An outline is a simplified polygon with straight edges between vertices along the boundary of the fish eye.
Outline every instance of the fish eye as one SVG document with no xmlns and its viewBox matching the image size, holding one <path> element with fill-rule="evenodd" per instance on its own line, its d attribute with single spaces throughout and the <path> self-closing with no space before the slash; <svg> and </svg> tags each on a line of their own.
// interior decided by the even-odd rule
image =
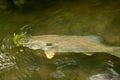
<svg viewBox="0 0 120 80">
<path fill-rule="evenodd" d="M 46 43 L 46 46 L 52 46 L 52 43 Z"/>
<path fill-rule="evenodd" d="M 28 40 L 24 40 L 25 43 L 28 43 L 30 41 Z"/>
</svg>

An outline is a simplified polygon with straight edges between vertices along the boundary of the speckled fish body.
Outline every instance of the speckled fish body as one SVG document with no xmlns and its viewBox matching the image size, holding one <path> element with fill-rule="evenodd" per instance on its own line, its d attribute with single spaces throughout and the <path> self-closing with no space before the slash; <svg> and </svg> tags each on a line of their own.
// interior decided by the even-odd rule
<svg viewBox="0 0 120 80">
<path fill-rule="evenodd" d="M 48 58 L 50 59 L 54 57 L 55 53 L 63 53 L 68 52 L 81 53 L 85 53 L 100 52 L 104 52 L 109 53 L 118 57 L 120 57 L 120 47 L 114 47 L 108 46 L 102 43 L 102 38 L 98 36 L 92 36 L 94 35 L 86 36 L 78 36 L 62 35 L 64 36 L 60 35 L 42 35 L 38 36 L 32 36 L 28 38 L 24 38 L 19 40 L 19 42 L 22 46 L 27 47 L 31 49 L 35 50 L 39 49 L 44 50 L 45 53 L 47 57 Z"/>
</svg>

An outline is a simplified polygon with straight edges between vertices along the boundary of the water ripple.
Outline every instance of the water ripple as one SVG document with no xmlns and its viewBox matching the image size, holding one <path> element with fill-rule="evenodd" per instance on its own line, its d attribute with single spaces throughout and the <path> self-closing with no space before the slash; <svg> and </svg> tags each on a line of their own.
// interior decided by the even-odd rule
<svg viewBox="0 0 120 80">
<path fill-rule="evenodd" d="M 61 69 L 68 66 L 72 66 L 77 65 L 77 62 L 73 59 L 66 57 L 62 59 L 56 59 L 54 62 L 54 63 L 57 67 L 57 69 Z"/>
<path fill-rule="evenodd" d="M 12 40 L 12 36 L 7 36 L 1 40 L 0 51 L 0 70 L 10 67 L 16 64 L 15 59 L 16 58 L 12 55 L 11 54 L 12 49 L 15 47 Z"/>
</svg>

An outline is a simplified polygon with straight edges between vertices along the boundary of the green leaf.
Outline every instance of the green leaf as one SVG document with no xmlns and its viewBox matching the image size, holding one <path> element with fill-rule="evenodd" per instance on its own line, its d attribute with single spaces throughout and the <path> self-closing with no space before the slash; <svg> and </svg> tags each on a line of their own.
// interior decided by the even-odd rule
<svg viewBox="0 0 120 80">
<path fill-rule="evenodd" d="M 24 38 L 28 35 L 24 34 L 17 35 L 14 33 L 13 41 L 16 46 L 20 46 L 19 42 L 18 41 L 19 39 Z"/>
</svg>

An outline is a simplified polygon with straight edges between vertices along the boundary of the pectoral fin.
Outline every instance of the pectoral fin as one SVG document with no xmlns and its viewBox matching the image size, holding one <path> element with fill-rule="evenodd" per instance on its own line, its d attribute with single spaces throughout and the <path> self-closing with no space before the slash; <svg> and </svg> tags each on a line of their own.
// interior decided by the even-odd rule
<svg viewBox="0 0 120 80">
<path fill-rule="evenodd" d="M 46 50 L 44 51 L 46 56 L 48 59 L 52 59 L 54 57 L 55 53 L 54 51 Z"/>
</svg>

